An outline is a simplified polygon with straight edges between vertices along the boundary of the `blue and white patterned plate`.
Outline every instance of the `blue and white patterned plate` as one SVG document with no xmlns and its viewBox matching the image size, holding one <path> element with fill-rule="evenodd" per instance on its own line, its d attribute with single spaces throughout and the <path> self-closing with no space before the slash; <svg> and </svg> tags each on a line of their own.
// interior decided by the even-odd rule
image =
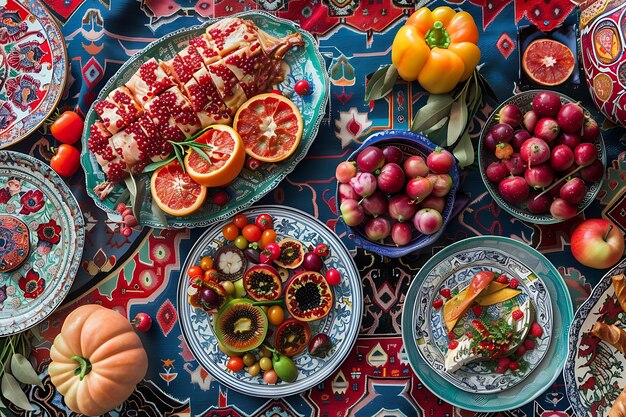
<svg viewBox="0 0 626 417">
<path fill-rule="evenodd" d="M 572 302 L 565 283 L 553 265 L 540 253 L 525 244 L 509 238 L 494 236 L 479 236 L 456 242 L 436 254 L 426 263 L 413 281 L 407 293 L 402 315 L 402 339 L 411 365 L 420 380 L 430 391 L 447 402 L 464 409 L 485 412 L 495 412 L 517 408 L 536 398 L 555 381 L 562 369 L 566 356 L 567 332 L 573 316 Z M 463 253 L 478 248 L 502 251 L 542 279 L 543 284 L 547 290 L 552 306 L 552 321 L 553 325 L 550 343 L 544 359 L 537 365 L 531 377 L 506 390 L 492 393 L 472 393 L 460 389 L 445 379 L 422 359 L 417 342 L 417 324 L 420 300 L 419 291 L 425 276 L 437 265 L 454 253 Z"/>
<path fill-rule="evenodd" d="M 614 400 L 626 385 L 626 374 L 624 370 L 625 359 L 623 354 L 605 342 L 592 335 L 590 331 L 594 323 L 601 321 L 619 326 L 626 330 L 626 315 L 621 308 L 616 297 L 611 277 L 623 273 L 626 269 L 626 258 L 604 276 L 594 288 L 590 296 L 577 311 L 570 329 L 569 336 L 568 356 L 564 372 L 567 396 L 577 416 L 582 417 L 599 417 L 608 416 Z"/>
<path fill-rule="evenodd" d="M 334 307 L 327 316 L 320 320 L 309 323 L 311 330 L 311 336 L 321 332 L 325 333 L 331 338 L 334 347 L 327 357 L 319 358 L 309 355 L 306 351 L 292 358 L 299 370 L 298 379 L 292 383 L 280 382 L 275 385 L 269 385 L 264 382 L 261 375 L 252 377 L 243 371 L 234 373 L 227 371 L 225 365 L 228 358 L 217 346 L 217 341 L 211 323 L 211 315 L 192 307 L 187 300 L 187 278 L 182 276 L 178 285 L 177 307 L 182 333 L 191 351 L 200 364 L 219 382 L 234 390 L 253 396 L 275 398 L 296 394 L 307 390 L 322 382 L 338 369 L 352 349 L 357 337 L 360 327 L 363 305 L 363 296 L 360 275 L 352 257 L 344 245 L 333 232 L 317 219 L 297 209 L 279 206 L 257 206 L 243 212 L 249 218 L 253 218 L 262 213 L 267 213 L 274 218 L 274 229 L 279 237 L 288 237 L 296 239 L 308 246 L 326 243 L 330 248 L 330 256 L 324 260 L 326 268 L 335 268 L 341 273 L 342 279 L 339 285 L 332 287 L 334 299 Z M 226 221 L 212 226 L 200 237 L 191 250 L 181 270 L 186 271 L 190 266 L 199 264 L 201 258 L 207 255 L 213 255 L 224 242 L 222 235 L 222 227 L 230 221 Z"/>
<path fill-rule="evenodd" d="M 518 384 L 530 374 L 544 358 L 549 347 L 553 321 L 552 306 L 549 294 L 541 279 L 531 270 L 513 256 L 500 249 L 479 246 L 451 252 L 431 268 L 423 268 L 417 276 L 423 278 L 416 305 L 415 337 L 421 357 L 445 379 L 455 386 L 465 391 L 487 394 L 508 389 Z M 522 305 L 528 298 L 534 312 L 534 318 L 544 331 L 542 336 L 536 340 L 536 348 L 528 351 L 521 357 L 528 365 L 526 372 L 517 372 L 495 373 L 496 360 L 472 362 L 453 372 L 446 372 L 444 365 L 444 359 L 449 341 L 448 334 L 443 315 L 443 307 L 437 310 L 433 309 L 433 302 L 444 288 L 461 291 L 468 287 L 474 275 L 481 271 L 489 271 L 519 280 L 521 293 L 512 299 L 485 308 L 480 320 L 507 319 L 515 306 Z M 465 317 L 458 322 L 454 330 L 458 337 L 471 329 L 471 320 L 476 318 L 471 308 Z M 525 319 L 532 323 L 530 316 Z"/>
</svg>

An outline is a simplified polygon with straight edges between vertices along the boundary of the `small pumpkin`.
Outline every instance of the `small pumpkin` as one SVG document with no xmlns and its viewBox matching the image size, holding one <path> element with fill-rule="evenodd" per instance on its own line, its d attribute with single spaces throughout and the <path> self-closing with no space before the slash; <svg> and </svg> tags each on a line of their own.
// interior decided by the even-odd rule
<svg viewBox="0 0 626 417">
<path fill-rule="evenodd" d="M 117 312 L 95 304 L 80 306 L 67 316 L 63 324 L 60 334 L 56 337 L 50 350 L 51 362 L 48 369 L 52 383 L 64 397 L 66 404 L 72 411 L 92 416 L 104 414 L 123 403 L 128 398 L 145 375 L 148 367 L 148 358 L 141 341 L 129 321 Z"/>
</svg>

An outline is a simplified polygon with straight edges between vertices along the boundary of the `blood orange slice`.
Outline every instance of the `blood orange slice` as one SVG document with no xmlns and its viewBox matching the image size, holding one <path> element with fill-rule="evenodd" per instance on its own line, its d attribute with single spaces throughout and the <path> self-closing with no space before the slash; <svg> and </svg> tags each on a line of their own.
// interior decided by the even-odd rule
<svg viewBox="0 0 626 417">
<path fill-rule="evenodd" d="M 199 184 L 208 187 L 219 187 L 227 184 L 237 177 L 243 167 L 245 160 L 245 152 L 242 140 L 235 130 L 225 125 L 214 125 L 194 141 L 211 146 L 208 148 L 190 148 L 184 159 L 185 168 L 190 177 Z M 204 152 L 205 158 L 197 152 Z"/>
<path fill-rule="evenodd" d="M 303 130 L 303 121 L 299 110 L 291 100 L 279 94 L 269 93 L 255 96 L 243 104 L 235 115 L 233 126 L 243 140 L 247 154 L 263 162 L 278 162 L 284 160 L 294 153 L 301 139 Z"/>
<path fill-rule="evenodd" d="M 561 84 L 567 80 L 573 72 L 575 65 L 575 60 L 572 51 L 565 45 L 557 41 L 546 39 L 539 39 L 530 43 L 523 54 L 522 61 L 522 66 L 525 73 L 531 80 L 539 84 L 547 86 L 553 86 Z"/>
<path fill-rule="evenodd" d="M 177 159 L 154 171 L 151 178 L 151 193 L 153 198 L 156 203 L 164 212 L 173 216 L 185 216 L 191 214 L 199 208 L 203 203 L 206 197 L 207 191 L 206 187 L 199 184 L 192 180 L 188 174 L 184 171 Z"/>
</svg>

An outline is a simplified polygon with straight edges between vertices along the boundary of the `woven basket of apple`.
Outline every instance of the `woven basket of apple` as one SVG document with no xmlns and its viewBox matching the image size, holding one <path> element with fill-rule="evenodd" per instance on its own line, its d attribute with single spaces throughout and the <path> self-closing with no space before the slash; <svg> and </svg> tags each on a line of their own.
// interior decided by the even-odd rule
<svg viewBox="0 0 626 417">
<path fill-rule="evenodd" d="M 486 187 L 496 203 L 512 215 L 522 220 L 539 224 L 557 223 L 572 218 L 589 206 L 599 192 L 606 168 L 606 151 L 598 125 L 582 106 L 563 94 L 541 90 L 532 90 L 515 95 L 496 108 L 485 123 L 478 146 L 480 174 Z"/>
<path fill-rule="evenodd" d="M 394 258 L 400 257 L 428 246 L 437 240 L 452 216 L 459 179 L 459 168 L 451 153 L 435 145 L 422 135 L 405 131 L 389 130 L 371 135 L 348 159 L 337 166 L 336 177 L 338 182 L 336 199 L 342 219 L 356 244 L 375 253 Z"/>
</svg>

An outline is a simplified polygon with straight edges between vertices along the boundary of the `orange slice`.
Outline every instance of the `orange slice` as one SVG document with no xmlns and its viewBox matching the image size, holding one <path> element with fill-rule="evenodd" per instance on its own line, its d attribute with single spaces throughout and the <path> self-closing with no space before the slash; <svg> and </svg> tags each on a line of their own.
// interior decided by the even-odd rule
<svg viewBox="0 0 626 417">
<path fill-rule="evenodd" d="M 151 178 L 151 194 L 158 207 L 166 213 L 173 216 L 186 216 L 191 214 L 201 206 L 206 198 L 207 188 L 193 181 L 187 173 L 186 174 L 177 159 L 154 171 Z"/>
<path fill-rule="evenodd" d="M 553 86 L 561 84 L 567 80 L 573 72 L 575 65 L 575 60 L 572 51 L 565 45 L 557 41 L 546 39 L 539 39 L 530 43 L 524 52 L 522 59 L 522 67 L 527 76 L 533 81 L 539 84 L 547 86 Z"/>
<path fill-rule="evenodd" d="M 225 125 L 213 125 L 208 130 L 195 140 L 195 142 L 206 144 L 212 148 L 194 149 L 189 149 L 184 159 L 185 168 L 190 177 L 199 184 L 208 187 L 219 187 L 227 184 L 237 177 L 243 167 L 245 159 L 245 152 L 244 145 L 241 138 L 233 128 Z M 205 153 L 206 159 L 199 154 L 198 151 Z"/>
<path fill-rule="evenodd" d="M 264 162 L 278 162 L 287 158 L 295 152 L 301 139 L 303 131 L 303 121 L 299 110 L 291 100 L 279 94 L 269 93 L 255 96 L 241 106 L 235 116 L 233 126 L 243 140 L 246 153 L 252 157 Z"/>
</svg>

